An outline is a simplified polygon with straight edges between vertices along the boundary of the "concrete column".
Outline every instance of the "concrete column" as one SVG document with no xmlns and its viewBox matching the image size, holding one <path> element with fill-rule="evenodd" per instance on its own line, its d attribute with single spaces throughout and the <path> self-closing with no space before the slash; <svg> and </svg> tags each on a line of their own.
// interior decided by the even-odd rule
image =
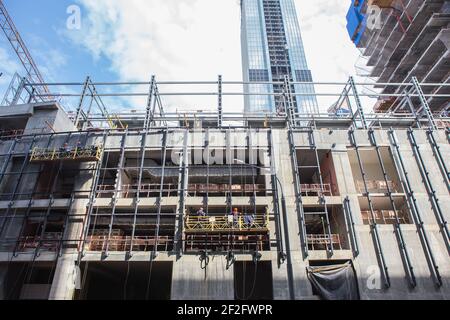
<svg viewBox="0 0 450 320">
<path fill-rule="evenodd" d="M 76 268 L 75 263 L 77 256 L 76 251 L 71 253 L 65 253 L 58 261 L 55 271 L 55 273 L 50 293 L 49 300 L 72 300 L 73 298 L 77 283 L 81 276 L 78 271 L 78 268 Z"/>
<path fill-rule="evenodd" d="M 64 235 L 64 239 L 69 241 L 64 244 L 72 249 L 65 249 L 63 255 L 58 260 L 50 294 L 49 300 L 69 300 L 73 299 L 75 288 L 80 279 L 79 270 L 75 264 L 78 257 L 78 250 L 72 247 L 77 245 L 81 238 L 83 230 L 83 223 L 87 216 L 87 209 L 88 199 L 82 198 L 76 198 L 69 213 L 70 217 Z M 91 172 L 87 171 L 81 171 L 75 182 L 74 190 L 82 190 L 87 193 L 78 195 L 84 197 L 88 196 L 93 181 Z M 92 164 L 81 164 L 82 169 L 92 168 Z"/>
<path fill-rule="evenodd" d="M 290 154 L 290 148 L 287 130 L 274 130 L 273 138 L 274 142 L 275 166 L 279 177 L 283 186 L 287 206 L 286 223 L 283 223 L 283 230 L 285 224 L 287 225 L 288 236 L 284 235 L 285 250 L 287 250 L 286 245 L 289 241 L 290 250 L 292 273 L 295 299 L 301 299 L 313 296 L 312 295 L 311 287 L 306 276 L 306 262 L 303 258 L 300 240 L 300 230 L 297 212 L 295 188 L 294 185 L 294 172 L 292 166 L 292 160 Z M 281 299 L 289 298 L 288 285 L 287 261 L 278 269 L 275 261 L 273 271 L 274 291 L 274 299 Z"/>
<path fill-rule="evenodd" d="M 225 257 L 221 256 L 210 257 L 209 264 L 205 270 L 201 268 L 200 261 L 198 256 L 185 256 L 175 262 L 173 267 L 172 290 L 171 289 L 172 300 L 234 300 L 234 270 L 232 266 L 227 270 L 226 267 L 227 262 Z"/>
</svg>

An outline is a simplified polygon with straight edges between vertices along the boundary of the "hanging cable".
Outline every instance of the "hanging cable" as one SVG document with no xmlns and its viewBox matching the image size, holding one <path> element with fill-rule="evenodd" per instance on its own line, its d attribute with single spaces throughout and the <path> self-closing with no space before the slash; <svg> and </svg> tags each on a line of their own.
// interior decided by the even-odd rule
<svg viewBox="0 0 450 320">
<path fill-rule="evenodd" d="M 210 260 L 210 259 L 207 252 L 202 250 L 200 253 L 200 255 L 199 259 L 201 264 L 201 268 L 202 270 L 206 270 L 209 264 Z"/>
<path fill-rule="evenodd" d="M 127 292 L 128 282 L 130 271 L 130 260 L 128 260 L 127 263 L 127 271 L 124 284 L 123 296 L 123 300 L 126 301 L 127 299 Z"/>
</svg>

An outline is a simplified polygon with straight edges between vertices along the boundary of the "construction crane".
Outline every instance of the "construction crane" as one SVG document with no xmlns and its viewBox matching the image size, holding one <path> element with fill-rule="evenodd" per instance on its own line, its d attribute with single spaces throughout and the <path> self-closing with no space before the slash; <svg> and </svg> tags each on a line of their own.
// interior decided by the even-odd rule
<svg viewBox="0 0 450 320">
<path fill-rule="evenodd" d="M 0 0 L 0 25 L 8 40 L 12 46 L 22 64 L 26 71 L 26 76 L 27 80 L 31 83 L 40 84 L 44 84 L 45 82 L 30 53 L 26 46 L 13 22 L 4 5 L 3 0 Z M 48 87 L 44 85 L 39 85 L 34 88 L 39 95 L 41 96 L 42 100 L 48 100 L 50 97 L 50 91 Z"/>
<path fill-rule="evenodd" d="M 45 83 L 44 79 L 19 33 L 2 0 L 0 0 L 0 26 L 5 34 L 26 71 L 26 79 L 32 84 L 39 84 L 32 89 L 38 94 L 41 100 L 45 101 L 52 100 L 53 97 L 50 95 L 50 91 L 48 87 Z M 117 115 L 110 115 L 108 112 L 106 107 L 99 97 L 98 106 L 102 113 L 107 119 L 109 126 L 114 129 L 123 129 L 124 127 L 120 119 Z M 97 94 L 94 86 L 92 96 L 96 98 Z"/>
</svg>

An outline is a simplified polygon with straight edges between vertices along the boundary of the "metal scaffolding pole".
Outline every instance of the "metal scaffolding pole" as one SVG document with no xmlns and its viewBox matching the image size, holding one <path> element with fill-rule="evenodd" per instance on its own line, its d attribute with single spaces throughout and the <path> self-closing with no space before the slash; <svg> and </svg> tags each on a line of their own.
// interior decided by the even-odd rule
<svg viewBox="0 0 450 320">
<path fill-rule="evenodd" d="M 120 148 L 120 155 L 118 164 L 117 169 L 113 196 L 111 202 L 111 215 L 109 225 L 108 234 L 106 242 L 106 246 L 103 253 L 106 258 L 109 254 L 110 243 L 113 230 L 114 220 L 116 212 L 117 204 L 119 200 L 119 193 L 122 189 L 122 179 L 125 157 L 126 143 L 128 136 L 128 129 L 122 136 Z M 105 163 L 105 170 L 108 168 L 108 163 Z M 140 190 L 136 191 L 139 192 Z"/>
<path fill-rule="evenodd" d="M 380 270 L 384 283 L 385 288 L 390 288 L 391 284 L 388 269 L 385 258 L 379 234 L 378 226 L 377 224 L 373 206 L 372 198 L 368 188 L 366 174 L 359 149 L 356 138 L 354 132 L 353 127 L 349 132 L 351 144 L 355 149 L 357 155 L 358 161 L 359 166 L 364 184 L 365 190 L 365 195 L 367 199 L 371 215 L 371 219 L 370 226 L 378 261 L 380 265 Z"/>
<path fill-rule="evenodd" d="M 331 229 L 328 209 L 327 204 L 326 197 L 324 193 L 324 188 L 323 179 L 318 150 L 314 135 L 314 130 L 311 128 L 308 133 L 310 142 L 310 148 L 312 148 L 314 152 L 316 164 L 317 165 L 316 169 L 318 170 L 320 186 L 320 197 L 319 195 L 321 205 L 323 205 L 324 214 L 325 218 L 325 222 L 329 240 L 328 239 L 329 243 L 327 245 L 327 250 L 330 256 L 333 256 L 334 252 L 332 234 Z"/>
<path fill-rule="evenodd" d="M 441 207 L 437 192 L 430 176 L 430 172 L 427 168 L 420 150 L 420 146 L 418 145 L 414 134 L 414 131 L 411 127 L 408 131 L 408 137 L 411 144 L 416 161 L 424 181 L 426 188 L 428 194 L 439 225 L 447 247 L 448 251 L 450 255 L 450 233 L 448 227 L 448 223 Z"/>
<path fill-rule="evenodd" d="M 20 185 L 20 183 L 24 174 L 24 172 L 28 165 L 31 152 L 37 139 L 37 135 L 34 135 L 28 148 L 25 149 L 24 158 L 18 176 L 18 178 L 17 182 L 14 187 L 13 192 L 11 195 L 10 199 L 5 216 L 8 216 L 14 204 L 14 201 Z M 6 224 L 6 218 L 2 223 L 1 227 L 0 228 L 0 235 L 2 235 Z"/>
<path fill-rule="evenodd" d="M 138 176 L 137 189 L 134 200 L 134 210 L 133 219 L 131 241 L 129 249 L 127 253 L 127 257 L 132 257 L 133 253 L 134 237 L 135 237 L 137 218 L 140 202 L 140 192 L 142 187 L 142 183 L 144 167 L 146 154 L 146 150 L 147 140 L 149 133 L 148 129 L 143 131 L 141 138 L 141 142 L 140 153 L 141 157 L 139 165 L 139 172 Z"/>
<path fill-rule="evenodd" d="M 364 129 L 367 129 L 368 127 L 367 123 L 364 109 L 362 105 L 358 91 L 353 77 L 350 77 L 349 82 L 351 88 L 353 92 L 357 108 L 357 113 L 359 116 L 361 120 L 362 125 Z"/>
<path fill-rule="evenodd" d="M 434 130 L 437 130 L 437 125 L 436 125 L 434 117 L 427 100 L 424 94 L 421 86 L 417 78 L 413 76 L 412 81 L 413 85 L 416 91 L 419 96 L 420 101 L 422 105 L 423 110 L 424 110 L 426 115 L 429 122 L 430 128 Z"/>
<path fill-rule="evenodd" d="M 435 156 L 436 160 L 437 161 L 441 171 L 448 190 L 450 193 L 450 174 L 448 170 L 447 166 L 441 151 L 441 147 L 439 145 L 437 141 L 434 132 L 436 132 L 432 129 L 430 129 L 426 131 Z"/>
<path fill-rule="evenodd" d="M 431 247 L 428 238 L 424 225 L 421 212 L 417 202 L 418 202 L 412 189 L 412 186 L 409 178 L 409 174 L 407 170 L 400 152 L 400 148 L 394 131 L 391 127 L 389 131 L 390 141 L 391 143 L 395 162 L 397 170 L 401 175 L 402 184 L 406 192 L 411 211 L 424 252 L 432 277 L 438 287 L 442 286 L 442 280 L 440 275 L 439 268 L 437 264 Z"/>
<path fill-rule="evenodd" d="M 222 96 L 223 90 L 223 84 L 222 75 L 219 75 L 218 80 L 218 128 L 221 128 L 223 124 L 223 94 Z"/>
<path fill-rule="evenodd" d="M 298 163 L 298 159 L 297 158 L 293 128 L 289 127 L 288 130 L 288 137 L 290 148 L 290 153 L 293 170 L 294 176 L 294 183 L 296 198 L 296 209 L 298 217 L 300 236 L 302 251 L 304 258 L 308 258 L 309 254 L 305 218 L 303 203 L 302 193 Z"/>
<path fill-rule="evenodd" d="M 20 241 L 25 228 L 25 224 L 28 218 L 31 211 L 31 208 L 34 201 L 34 196 L 36 192 L 38 185 L 39 179 L 36 179 L 35 183 L 33 187 L 33 191 L 28 202 L 27 208 L 25 213 L 24 218 L 21 224 L 20 232 L 14 247 L 13 256 L 17 257 L 17 252 L 19 247 Z M 52 136 L 49 136 L 47 147 L 51 144 Z M 40 166 L 40 174 L 42 173 L 43 165 L 42 163 Z"/>
<path fill-rule="evenodd" d="M 180 155 L 179 173 L 178 188 L 178 198 L 179 198 L 177 211 L 178 213 L 178 227 L 175 235 L 174 246 L 176 252 L 179 258 L 184 252 L 184 238 L 183 234 L 185 217 L 186 207 L 186 200 L 188 188 L 188 182 L 189 178 L 188 169 L 188 163 L 189 159 L 188 150 L 188 143 L 189 131 L 187 128 L 184 132 L 183 149 Z"/>
<path fill-rule="evenodd" d="M 92 182 L 86 213 L 86 215 L 83 220 L 83 225 L 81 235 L 81 239 L 78 250 L 79 252 L 77 262 L 77 266 L 80 267 L 82 259 L 85 253 L 85 249 L 86 241 L 89 235 L 90 223 L 97 194 L 98 186 L 100 178 L 100 173 L 101 169 L 104 159 L 106 142 L 109 136 L 110 131 L 105 130 L 102 137 L 102 142 L 103 146 L 101 155 L 99 160 L 92 171 Z"/>
<path fill-rule="evenodd" d="M 349 234 L 349 236 L 353 253 L 354 257 L 358 256 L 360 252 L 357 238 L 357 234 L 355 229 L 355 225 L 354 218 L 350 205 L 350 200 L 348 196 L 344 199 L 343 207 L 344 209 L 344 216 L 347 229 L 347 234 Z"/>
<path fill-rule="evenodd" d="M 377 154 L 377 158 L 383 173 L 384 182 L 385 182 L 391 206 L 395 214 L 395 222 L 394 227 L 400 251 L 404 265 L 405 271 L 409 284 L 413 288 L 415 288 L 417 284 L 413 266 L 408 252 L 400 222 L 397 206 L 394 199 L 393 195 L 393 191 L 389 183 L 389 178 L 386 169 L 376 137 L 373 127 L 369 131 L 369 138 L 372 144 L 375 148 Z"/>
<path fill-rule="evenodd" d="M 76 115 L 74 120 L 74 124 L 77 129 L 79 127 L 80 117 L 83 116 L 84 116 L 83 110 L 83 106 L 84 100 L 86 96 L 86 93 L 90 84 L 90 77 L 87 77 L 84 83 L 77 110 L 76 111 Z M 83 119 L 87 122 L 89 120 L 87 119 Z"/>
<path fill-rule="evenodd" d="M 167 152 L 167 139 L 168 133 L 166 130 L 163 135 L 162 145 L 163 145 L 162 163 L 161 170 L 161 175 L 159 195 L 156 202 L 157 208 L 156 224 L 155 233 L 155 245 L 153 251 L 152 260 L 156 257 L 159 241 L 160 228 L 162 209 L 163 191 L 166 168 Z"/>
</svg>

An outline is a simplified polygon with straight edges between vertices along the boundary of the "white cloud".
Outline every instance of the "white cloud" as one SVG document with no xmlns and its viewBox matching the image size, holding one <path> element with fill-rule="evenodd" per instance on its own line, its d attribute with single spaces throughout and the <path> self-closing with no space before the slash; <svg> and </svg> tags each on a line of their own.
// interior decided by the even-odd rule
<svg viewBox="0 0 450 320">
<path fill-rule="evenodd" d="M 349 6 L 349 1 L 335 0 L 317 0 L 311 1 L 295 0 L 306 53 L 310 68 L 312 71 L 315 82 L 346 82 L 350 76 L 354 76 L 356 82 L 365 83 L 368 79 L 359 77 L 355 75 L 355 64 L 361 54 L 351 41 L 346 29 L 346 17 Z M 342 91 L 342 86 L 317 85 L 315 90 L 319 93 L 331 92 L 339 95 Z M 317 97 L 322 110 L 325 110 L 338 99 L 336 97 Z M 374 102 L 367 98 L 362 98 L 368 109 L 372 106 Z M 365 93 L 364 87 L 358 86 L 359 93 Z"/>
<path fill-rule="evenodd" d="M 215 80 L 218 74 L 222 74 L 225 80 L 242 80 L 240 42 L 240 13 L 239 0 L 125 0 L 78 0 L 83 6 L 81 31 L 66 31 L 73 40 L 87 48 L 95 59 L 105 57 L 111 61 L 111 70 L 116 73 L 121 81 L 149 80 L 151 74 L 156 74 L 159 80 Z M 340 81 L 345 82 L 354 71 L 354 64 L 359 54 L 347 35 L 345 27 L 348 2 L 340 0 L 326 0 L 304 1 L 296 0 L 308 60 L 316 81 Z M 243 107 L 241 99 L 227 98 L 224 102 L 228 111 Z M 195 108 L 203 108 L 214 104 L 215 98 L 196 100 Z M 187 99 L 177 99 L 178 103 L 189 103 Z M 239 88 L 231 88 L 232 92 Z M 142 103 L 142 99 L 135 102 Z"/>
<path fill-rule="evenodd" d="M 83 42 L 95 57 L 103 55 L 112 61 L 112 69 L 123 79 L 149 79 L 151 73 L 157 74 L 160 79 L 202 79 L 214 77 L 221 72 L 232 78 L 240 76 L 240 65 L 236 68 L 235 61 L 240 61 L 239 42 L 234 41 L 239 37 L 239 7 L 235 2 L 232 6 L 229 0 L 182 0 L 154 1 L 130 0 L 126 2 L 119 0 L 105 0 L 93 1 L 81 0 L 87 12 L 87 17 L 83 16 L 82 26 L 89 30 L 82 30 Z"/>
<path fill-rule="evenodd" d="M 96 1 L 80 0 L 82 6 L 82 31 L 65 31 L 71 38 L 86 47 L 95 59 L 105 57 L 111 61 L 111 70 L 116 73 L 121 81 L 138 81 L 149 80 L 153 73 L 160 80 L 216 80 L 219 73 L 229 80 L 241 79 L 242 75 L 240 61 L 240 13 L 238 1 L 222 0 L 176 0 L 156 1 L 134 0 L 125 1 L 117 0 L 100 0 Z M 207 108 L 216 99 L 207 98 L 199 100 L 198 108 Z M 141 92 L 149 89 L 140 87 Z"/>
<path fill-rule="evenodd" d="M 0 72 L 4 74 L 0 78 L 0 103 L 2 102 L 3 98 L 15 72 L 22 69 L 20 65 L 16 60 L 14 55 L 14 57 L 10 56 L 10 51 L 5 49 L 10 43 L 5 40 L 1 40 L 0 43 Z"/>
</svg>

